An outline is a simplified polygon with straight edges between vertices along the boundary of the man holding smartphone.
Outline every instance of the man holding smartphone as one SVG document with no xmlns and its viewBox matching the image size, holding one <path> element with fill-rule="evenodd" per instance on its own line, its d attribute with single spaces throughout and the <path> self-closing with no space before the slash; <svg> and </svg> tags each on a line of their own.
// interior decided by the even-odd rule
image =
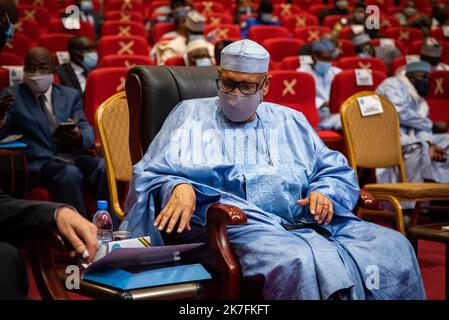
<svg viewBox="0 0 449 320">
<path fill-rule="evenodd" d="M 87 155 L 86 151 L 94 145 L 94 130 L 84 116 L 82 97 L 79 91 L 53 83 L 53 77 L 54 68 L 51 54 L 46 48 L 36 47 L 28 52 L 25 57 L 24 74 L 24 82 L 5 89 L 0 95 L 0 138 L 10 134 L 24 134 L 22 139 L 29 147 L 24 151 L 28 162 L 29 183 L 33 186 L 44 186 L 50 188 L 53 192 L 57 201 L 69 204 L 76 208 L 79 212 L 88 217 L 83 195 L 83 190 L 86 185 L 90 185 L 94 192 L 96 199 L 108 200 L 106 173 L 103 159 Z"/>
</svg>

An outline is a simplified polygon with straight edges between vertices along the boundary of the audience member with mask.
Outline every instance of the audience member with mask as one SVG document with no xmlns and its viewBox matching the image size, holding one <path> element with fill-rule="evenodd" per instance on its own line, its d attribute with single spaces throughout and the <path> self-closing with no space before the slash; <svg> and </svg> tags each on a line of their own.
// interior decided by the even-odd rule
<svg viewBox="0 0 449 320">
<path fill-rule="evenodd" d="M 241 23 L 241 34 L 242 38 L 247 38 L 248 33 L 250 28 L 254 26 L 267 25 L 277 26 L 280 25 L 278 18 L 273 16 L 273 11 L 274 9 L 272 3 L 266 0 L 262 0 L 259 5 L 257 17 L 252 17 L 245 20 Z"/>
<path fill-rule="evenodd" d="M 55 71 L 59 78 L 61 85 L 67 86 L 75 89 L 83 93 L 85 92 L 87 76 L 90 71 L 97 67 L 98 61 L 98 54 L 94 43 L 86 36 L 75 36 L 68 41 L 68 51 L 70 55 L 70 62 L 56 67 Z"/>
</svg>

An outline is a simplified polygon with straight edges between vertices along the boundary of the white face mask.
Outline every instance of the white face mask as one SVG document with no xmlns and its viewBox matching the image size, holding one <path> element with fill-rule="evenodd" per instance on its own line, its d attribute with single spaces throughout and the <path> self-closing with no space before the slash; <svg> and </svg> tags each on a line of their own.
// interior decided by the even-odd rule
<svg viewBox="0 0 449 320">
<path fill-rule="evenodd" d="M 219 103 L 222 111 L 226 118 L 233 122 L 243 122 L 249 119 L 256 111 L 258 107 L 263 100 L 262 90 L 258 90 L 255 94 L 251 95 L 238 95 L 230 93 L 225 93 L 221 91 L 218 91 Z"/>
<path fill-rule="evenodd" d="M 24 73 L 23 80 L 25 84 L 27 84 L 31 91 L 36 94 L 44 94 L 50 87 L 53 82 L 54 77 L 53 74 L 30 73 Z"/>
</svg>

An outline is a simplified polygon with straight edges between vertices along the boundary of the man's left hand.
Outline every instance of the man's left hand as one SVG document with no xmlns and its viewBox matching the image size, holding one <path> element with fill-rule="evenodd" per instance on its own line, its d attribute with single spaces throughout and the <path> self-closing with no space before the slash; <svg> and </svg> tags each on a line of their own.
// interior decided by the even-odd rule
<svg viewBox="0 0 449 320">
<path fill-rule="evenodd" d="M 297 200 L 296 204 L 303 206 L 309 206 L 311 214 L 313 215 L 316 222 L 320 224 L 324 222 L 327 226 L 331 221 L 334 213 L 332 201 L 319 192 L 311 192 L 308 198 Z"/>
<path fill-rule="evenodd" d="M 73 145 L 77 148 L 79 148 L 82 140 L 81 130 L 80 130 L 79 126 L 76 126 L 76 127 L 70 130 L 64 131 L 61 133 L 61 137 L 60 137 L 62 141 L 69 143 Z"/>
</svg>

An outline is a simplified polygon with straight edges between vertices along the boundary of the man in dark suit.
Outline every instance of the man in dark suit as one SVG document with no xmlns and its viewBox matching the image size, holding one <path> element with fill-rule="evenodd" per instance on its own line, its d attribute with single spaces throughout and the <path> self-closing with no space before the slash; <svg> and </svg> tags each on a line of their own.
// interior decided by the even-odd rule
<svg viewBox="0 0 449 320">
<path fill-rule="evenodd" d="M 85 36 L 79 36 L 77 35 L 70 39 L 68 43 L 68 51 L 70 55 L 70 62 L 59 66 L 55 68 L 55 72 L 59 77 L 61 85 L 67 86 L 75 89 L 83 93 L 84 93 L 86 86 L 86 82 L 88 73 L 97 66 L 98 59 L 98 55 L 96 51 L 95 45 L 91 40 L 91 39 Z"/>
<path fill-rule="evenodd" d="M 53 84 L 53 69 L 51 52 L 44 48 L 37 47 L 30 50 L 25 56 L 24 77 L 24 83 L 5 89 L 0 96 L 12 95 L 14 101 L 5 119 L 0 119 L 0 136 L 7 134 L 24 134 L 23 140 L 29 147 L 24 152 L 28 162 L 28 171 L 31 185 L 43 185 L 52 189 L 58 201 L 72 205 L 81 213 L 88 216 L 83 197 L 83 188 L 86 183 L 92 187 L 97 199 L 108 199 L 106 174 L 103 159 L 87 155 L 85 151 L 94 145 L 94 130 L 86 120 L 83 110 L 82 95 L 76 90 L 63 86 Z M 68 122 L 72 122 L 68 127 L 60 124 Z"/>
<path fill-rule="evenodd" d="M 71 208 L 63 204 L 21 200 L 14 199 L 0 191 L 0 300 L 7 299 L 22 299 L 26 297 L 28 290 L 27 274 L 17 249 L 11 245 L 19 237 L 23 237 L 31 232 L 40 231 L 44 232 L 56 229 L 72 244 L 78 254 L 82 255 L 88 262 L 92 261 L 98 248 L 96 227 Z M 13 0 L 0 0 L 0 53 L 7 41 L 11 38 L 11 30 L 18 17 L 18 10 Z M 6 99 L 0 99 L 0 119 L 8 112 L 13 103 L 12 95 L 7 95 Z M 0 126 L 4 123 L 0 121 Z"/>
</svg>

